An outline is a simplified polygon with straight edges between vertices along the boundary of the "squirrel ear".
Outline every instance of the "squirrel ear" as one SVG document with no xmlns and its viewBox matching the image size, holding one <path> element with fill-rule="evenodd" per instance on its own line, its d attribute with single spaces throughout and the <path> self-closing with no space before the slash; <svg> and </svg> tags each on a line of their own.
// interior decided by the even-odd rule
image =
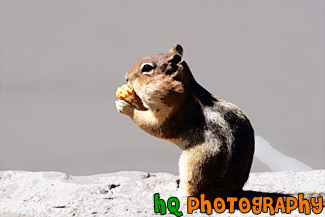
<svg viewBox="0 0 325 217">
<path fill-rule="evenodd" d="M 182 62 L 182 56 L 180 56 L 180 55 L 176 53 L 177 54 L 172 55 L 169 59 L 168 62 L 172 64 L 173 65 L 180 64 L 178 63 Z"/>
<path fill-rule="evenodd" d="M 172 75 L 173 74 L 181 67 L 182 67 L 180 63 L 183 61 L 183 56 L 182 58 L 183 53 L 183 49 L 181 45 L 180 44 L 176 44 L 171 47 L 171 48 L 168 52 L 169 55 L 168 60 L 168 66 L 166 72 L 166 74 Z"/>
<path fill-rule="evenodd" d="M 181 45 L 179 44 L 175 44 L 170 48 L 171 49 L 167 52 L 171 54 L 176 53 L 180 55 L 182 58 L 183 54 L 183 49 Z"/>
</svg>

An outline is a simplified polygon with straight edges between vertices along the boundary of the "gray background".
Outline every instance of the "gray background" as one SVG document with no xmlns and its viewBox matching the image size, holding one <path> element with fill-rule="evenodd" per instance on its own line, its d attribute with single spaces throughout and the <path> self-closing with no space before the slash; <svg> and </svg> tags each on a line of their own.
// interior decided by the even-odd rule
<svg viewBox="0 0 325 217">
<path fill-rule="evenodd" d="M 242 108 L 251 120 L 257 134 L 269 141 L 274 148 L 305 163 L 315 169 L 325 167 L 324 122 L 324 52 L 324 1 L 154 1 L 1 1 L 0 30 L 1 107 L 0 150 L 0 169 L 39 170 L 56 170 L 78 175 L 112 172 L 122 170 L 136 170 L 152 172 L 163 171 L 177 174 L 178 148 L 166 142 L 150 136 L 140 130 L 130 119 L 116 112 L 114 100 L 116 87 L 125 83 L 124 74 L 144 56 L 165 52 L 176 42 L 184 46 L 184 56 L 198 82 L 211 92 L 233 102 Z M 264 171 L 269 169 L 256 159 L 252 171 Z"/>
</svg>

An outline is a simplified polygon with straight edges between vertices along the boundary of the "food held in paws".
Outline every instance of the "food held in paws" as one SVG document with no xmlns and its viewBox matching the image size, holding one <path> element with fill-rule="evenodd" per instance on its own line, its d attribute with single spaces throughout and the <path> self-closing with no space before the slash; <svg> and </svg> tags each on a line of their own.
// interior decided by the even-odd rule
<svg viewBox="0 0 325 217">
<path fill-rule="evenodd" d="M 119 87 L 117 88 L 116 95 L 118 98 L 118 99 L 126 101 L 130 103 L 136 102 L 140 99 L 135 95 L 135 91 L 134 90 L 130 85 L 126 84 Z"/>
</svg>

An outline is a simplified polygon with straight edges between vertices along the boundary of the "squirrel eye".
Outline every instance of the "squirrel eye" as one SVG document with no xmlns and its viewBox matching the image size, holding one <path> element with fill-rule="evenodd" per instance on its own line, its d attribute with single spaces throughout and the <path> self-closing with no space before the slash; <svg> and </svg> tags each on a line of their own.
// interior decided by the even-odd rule
<svg viewBox="0 0 325 217">
<path fill-rule="evenodd" d="M 141 69 L 142 74 L 143 73 L 147 73 L 153 70 L 154 68 L 152 65 L 148 64 L 144 64 Z"/>
</svg>

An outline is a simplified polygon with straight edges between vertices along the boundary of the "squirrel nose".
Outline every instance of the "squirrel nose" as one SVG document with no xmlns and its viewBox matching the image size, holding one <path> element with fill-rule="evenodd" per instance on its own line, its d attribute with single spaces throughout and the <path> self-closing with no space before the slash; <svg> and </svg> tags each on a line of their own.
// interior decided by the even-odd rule
<svg viewBox="0 0 325 217">
<path fill-rule="evenodd" d="M 128 83 L 128 79 L 129 80 L 127 76 L 128 72 L 127 71 L 125 75 L 125 79 Z"/>
</svg>

